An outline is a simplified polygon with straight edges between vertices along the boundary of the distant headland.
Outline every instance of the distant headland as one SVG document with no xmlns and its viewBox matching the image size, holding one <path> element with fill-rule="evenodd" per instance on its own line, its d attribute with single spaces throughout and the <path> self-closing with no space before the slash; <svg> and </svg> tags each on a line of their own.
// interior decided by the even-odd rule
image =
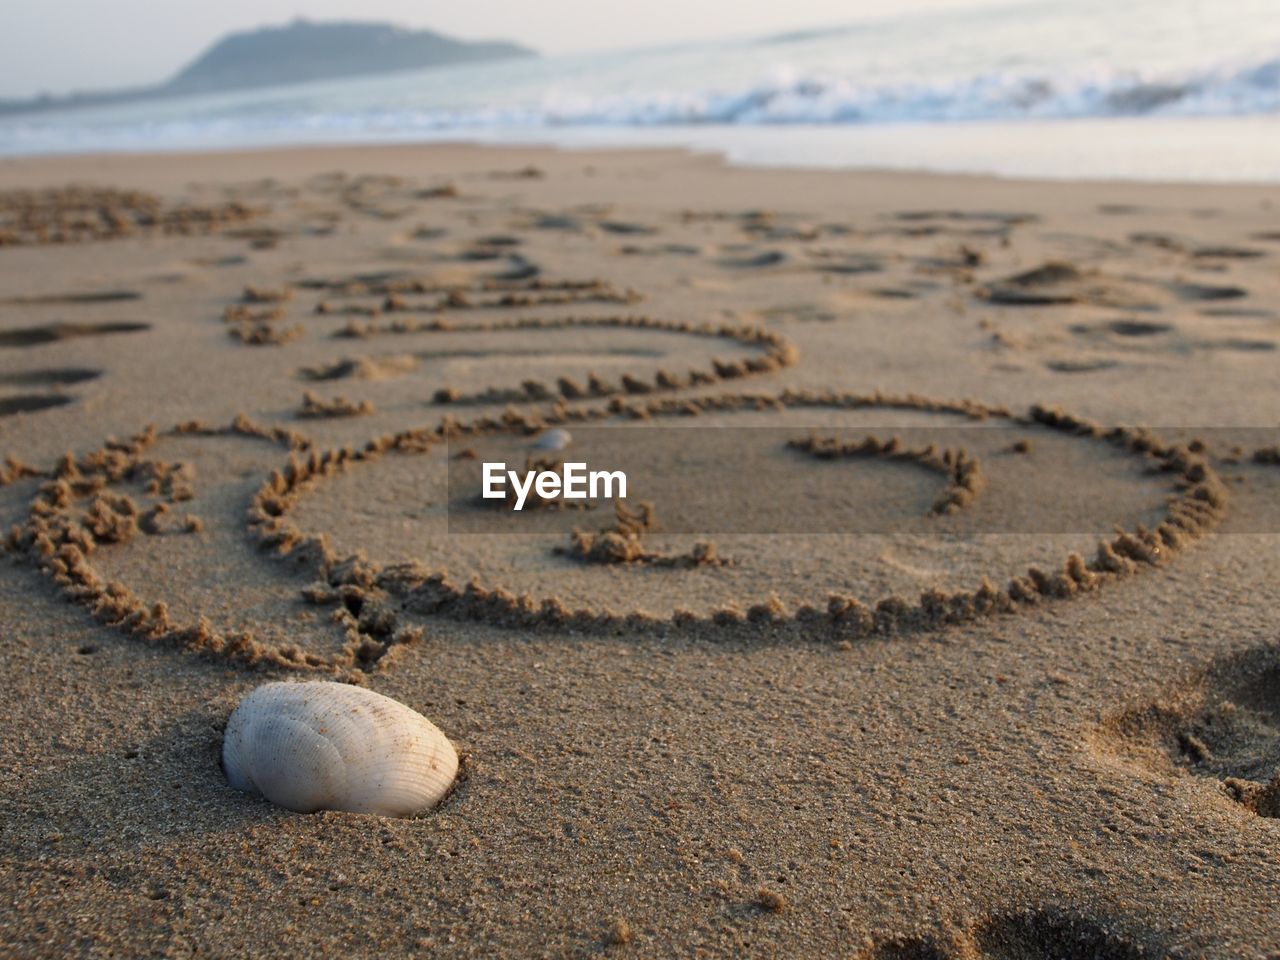
<svg viewBox="0 0 1280 960">
<path fill-rule="evenodd" d="M 427 30 L 412 30 L 381 22 L 338 22 L 320 23 L 299 19 L 286 25 L 232 33 L 222 38 L 166 82 L 151 86 L 95 92 L 81 92 L 55 97 L 46 95 L 24 100 L 0 100 L 0 114 L 102 105 L 137 100 L 275 86 L 302 82 L 389 73 L 474 62 L 536 56 L 536 52 L 514 43 L 499 41 L 461 41 Z"/>
</svg>

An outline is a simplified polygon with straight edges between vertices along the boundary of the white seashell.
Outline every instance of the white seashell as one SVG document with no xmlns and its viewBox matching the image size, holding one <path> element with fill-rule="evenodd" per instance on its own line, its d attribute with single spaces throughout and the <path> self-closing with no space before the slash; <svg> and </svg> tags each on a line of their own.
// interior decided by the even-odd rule
<svg viewBox="0 0 1280 960">
<path fill-rule="evenodd" d="M 395 700 L 363 688 L 332 682 L 273 682 L 261 686 L 243 698 L 230 717 L 224 737 L 222 760 L 227 780 L 234 789 L 262 795 L 275 804 L 301 813 L 325 809 L 403 817 L 435 806 L 449 790 L 457 774 L 458 755 L 446 736 L 423 716 Z"/>
<path fill-rule="evenodd" d="M 561 428 L 554 428 L 541 434 L 533 445 L 535 449 L 559 451 L 567 448 L 573 440 L 568 430 Z"/>
</svg>

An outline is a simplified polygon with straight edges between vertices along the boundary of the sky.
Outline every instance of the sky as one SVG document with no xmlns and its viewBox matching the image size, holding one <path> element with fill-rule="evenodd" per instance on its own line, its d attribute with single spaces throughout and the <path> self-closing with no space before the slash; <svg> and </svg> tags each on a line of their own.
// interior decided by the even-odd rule
<svg viewBox="0 0 1280 960">
<path fill-rule="evenodd" d="M 283 24 L 301 15 L 313 20 L 353 19 L 390 21 L 406 26 L 431 29 L 463 39 L 506 39 L 521 42 L 545 54 L 655 45 L 721 37 L 760 34 L 838 24 L 910 11 L 992 5 L 993 0 L 760 0 L 477 0 L 431 5 L 418 0 L 222 0 L 42 0 L 35 2 L 4 0 L 0 18 L 0 99 L 149 84 L 166 79 L 225 33 L 270 24 Z"/>
</svg>

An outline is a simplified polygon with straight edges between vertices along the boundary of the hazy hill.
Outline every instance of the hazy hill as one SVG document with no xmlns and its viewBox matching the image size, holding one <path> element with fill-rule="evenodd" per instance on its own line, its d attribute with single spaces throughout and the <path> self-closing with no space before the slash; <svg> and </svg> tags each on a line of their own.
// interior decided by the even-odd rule
<svg viewBox="0 0 1280 960">
<path fill-rule="evenodd" d="M 196 93 L 233 90 L 418 69 L 471 62 L 536 56 L 536 52 L 513 43 L 497 41 L 466 42 L 425 30 L 412 30 L 385 23 L 359 22 L 315 23 L 300 19 L 287 25 L 233 33 L 220 40 L 166 82 L 150 87 L 71 94 L 62 98 L 45 96 L 21 101 L 0 101 L 0 114 L 103 104 Z"/>
<path fill-rule="evenodd" d="M 231 34 L 219 41 L 164 85 L 168 91 L 181 93 L 233 89 L 408 70 L 466 62 L 532 56 L 533 51 L 508 42 L 463 42 L 426 30 L 411 30 L 388 24 L 348 22 L 318 23 L 298 20 L 288 25 Z"/>
</svg>

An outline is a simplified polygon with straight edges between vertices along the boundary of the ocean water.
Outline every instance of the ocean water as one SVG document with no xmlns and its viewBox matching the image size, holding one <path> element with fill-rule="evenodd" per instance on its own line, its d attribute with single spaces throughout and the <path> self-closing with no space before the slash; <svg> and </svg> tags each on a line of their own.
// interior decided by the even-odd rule
<svg viewBox="0 0 1280 960">
<path fill-rule="evenodd" d="M 1280 0 L 1030 0 L 926 14 L 910 14 L 833 25 L 829 28 L 664 47 L 474 65 L 235 93 L 0 117 L 0 153 L 11 155 L 116 150 L 184 150 L 279 144 L 461 140 L 589 146 L 674 145 L 725 152 L 738 163 L 798 166 L 906 168 L 1028 176 L 1280 181 Z"/>
</svg>

